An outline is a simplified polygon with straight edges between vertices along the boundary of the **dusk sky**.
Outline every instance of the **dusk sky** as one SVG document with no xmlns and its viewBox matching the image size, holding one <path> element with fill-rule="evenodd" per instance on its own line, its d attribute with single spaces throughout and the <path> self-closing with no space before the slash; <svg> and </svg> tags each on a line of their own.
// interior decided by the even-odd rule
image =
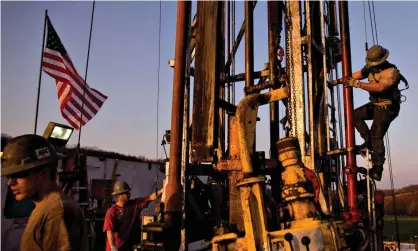
<svg viewBox="0 0 418 251">
<path fill-rule="evenodd" d="M 94 146 L 105 150 L 157 158 L 157 147 L 160 143 L 165 130 L 170 129 L 173 75 L 173 70 L 166 63 L 174 57 L 174 47 L 177 3 L 173 2 L 162 2 L 159 121 L 157 142 L 157 93 L 159 2 L 112 2 L 96 1 L 87 83 L 109 97 L 98 113 L 82 130 L 81 146 Z M 39 73 L 44 13 L 46 8 L 55 28 L 80 75 L 84 77 L 88 45 L 92 2 L 66 2 L 62 1 L 40 2 L 9 2 L 1 1 L 1 131 L 12 136 L 33 132 L 37 88 Z M 407 101 L 401 105 L 400 115 L 390 127 L 390 146 L 396 187 L 417 183 L 418 163 L 417 125 L 418 121 L 418 88 L 417 48 L 418 30 L 414 24 L 418 24 L 418 2 L 393 2 L 375 1 L 375 8 L 379 43 L 390 50 L 389 62 L 395 63 L 412 86 L 402 94 L 407 95 Z M 37 134 L 42 134 L 49 121 L 68 124 L 60 114 L 54 79 L 43 72 Z M 352 60 L 353 72 L 365 64 L 363 1 L 349 3 L 350 15 Z M 260 70 L 267 60 L 267 2 L 258 2 L 255 12 L 255 70 Z M 268 107 L 261 107 L 259 115 L 257 145 L 257 151 L 265 150 L 268 157 Z M 354 107 L 368 102 L 368 93 L 362 90 L 355 89 Z M 236 2 L 237 33 L 242 22 L 244 13 L 243 2 Z M 236 73 L 244 72 L 243 42 L 237 56 Z M 378 188 L 389 188 L 389 172 L 386 164 L 382 180 Z M 237 85 L 237 103 L 242 95 L 243 82 Z M 369 20 L 367 24 L 369 46 L 373 45 Z M 77 144 L 78 132 L 74 132 L 69 144 Z M 162 157 L 163 150 L 158 148 L 158 157 Z M 357 132 L 357 144 L 363 143 Z M 193 12 L 197 8 L 194 1 Z"/>
</svg>

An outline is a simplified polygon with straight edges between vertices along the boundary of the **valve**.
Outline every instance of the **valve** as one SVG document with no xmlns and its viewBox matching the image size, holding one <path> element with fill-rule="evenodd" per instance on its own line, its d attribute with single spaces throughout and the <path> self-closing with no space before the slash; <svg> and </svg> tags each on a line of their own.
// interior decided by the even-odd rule
<svg viewBox="0 0 418 251">
<path fill-rule="evenodd" d="M 293 244 L 292 245 L 293 235 L 290 233 L 286 233 L 284 236 L 285 240 L 288 242 L 290 247 L 292 251 L 294 251 Z"/>
<path fill-rule="evenodd" d="M 304 236 L 301 241 L 304 246 L 305 246 L 307 251 L 309 251 L 310 238 L 308 236 Z"/>
</svg>

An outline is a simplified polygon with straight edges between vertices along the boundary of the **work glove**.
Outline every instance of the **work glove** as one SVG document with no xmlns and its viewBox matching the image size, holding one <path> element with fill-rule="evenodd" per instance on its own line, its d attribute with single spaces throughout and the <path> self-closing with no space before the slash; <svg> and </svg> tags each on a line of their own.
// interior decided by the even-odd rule
<svg viewBox="0 0 418 251">
<path fill-rule="evenodd" d="M 331 81 L 331 85 L 334 85 L 345 84 L 346 80 L 346 78 L 338 78 L 340 79 L 336 79 Z"/>
<path fill-rule="evenodd" d="M 117 247 L 116 246 L 112 246 L 111 249 L 111 251 L 118 251 Z"/>
<path fill-rule="evenodd" d="M 163 189 L 160 190 L 156 193 L 151 194 L 149 198 L 151 201 L 155 200 L 160 196 L 162 195 L 163 191 Z"/>
<path fill-rule="evenodd" d="M 347 76 L 345 85 L 352 87 L 359 88 L 360 86 L 360 81 L 350 77 L 348 77 Z"/>
</svg>

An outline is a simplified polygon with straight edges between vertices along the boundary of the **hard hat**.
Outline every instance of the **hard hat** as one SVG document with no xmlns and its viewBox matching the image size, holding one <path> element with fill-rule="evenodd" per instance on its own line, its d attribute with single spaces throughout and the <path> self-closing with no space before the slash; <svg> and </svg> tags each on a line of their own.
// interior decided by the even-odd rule
<svg viewBox="0 0 418 251">
<path fill-rule="evenodd" d="M 1 158 L 1 176 L 4 176 L 24 171 L 50 163 L 61 159 L 65 156 L 57 152 L 51 143 L 45 138 L 41 136 L 32 134 L 25 134 L 27 135 L 22 135 L 9 140 L 3 151 Z"/>
<path fill-rule="evenodd" d="M 371 67 L 379 65 L 383 63 L 387 59 L 389 55 L 389 51 L 381 46 L 379 45 L 374 45 L 367 51 L 366 60 L 366 62 L 367 66 Z"/>
<path fill-rule="evenodd" d="M 118 182 L 114 185 L 112 196 L 113 195 L 117 195 L 129 192 L 131 189 L 128 184 L 124 181 L 120 181 Z"/>
</svg>

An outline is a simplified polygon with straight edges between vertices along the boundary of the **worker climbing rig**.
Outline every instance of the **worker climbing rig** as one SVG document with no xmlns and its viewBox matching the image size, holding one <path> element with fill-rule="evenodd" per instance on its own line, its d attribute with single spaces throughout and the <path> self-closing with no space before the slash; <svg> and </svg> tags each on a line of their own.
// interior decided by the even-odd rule
<svg viewBox="0 0 418 251">
<path fill-rule="evenodd" d="M 235 23 L 235 2 L 198 1 L 195 19 L 191 21 L 191 2 L 178 1 L 175 59 L 169 62 L 174 69 L 172 116 L 170 135 L 170 155 L 166 170 L 167 176 L 160 221 L 145 225 L 143 231 L 149 234 L 140 249 L 179 250 L 182 238 L 180 232 L 184 230 L 183 245 L 204 238 L 215 250 L 382 250 L 383 196 L 375 191 L 373 182 L 369 178 L 358 180 L 356 157 L 359 152 L 355 144 L 353 120 L 353 96 L 351 87 L 343 87 L 344 125 L 342 120 L 340 87 L 331 85 L 332 80 L 338 78 L 338 63 L 342 64 L 342 77 L 351 76 L 351 64 L 348 7 L 348 2 L 320 1 L 266 1 L 268 13 L 268 61 L 263 69 L 254 72 L 254 9 L 257 3 L 252 1 L 245 2 L 245 20 L 235 40 L 235 25 L 230 32 L 230 22 Z M 265 153 L 256 151 L 256 128 L 258 107 L 267 104 L 270 109 L 270 158 L 265 159 Z M 234 74 L 235 54 L 245 34 L 245 74 Z M 244 97 L 236 106 L 235 101 L 235 85 L 245 80 Z M 190 109 L 190 77 L 193 77 L 192 123 L 189 123 Z M 279 100 L 287 109 L 283 119 L 279 120 Z M 209 182 L 205 185 L 195 176 L 209 176 Z M 279 137 L 280 123 L 285 129 L 285 136 Z M 283 29 L 285 44 L 280 45 Z M 285 53 L 285 68 L 281 65 Z M 225 43 L 229 54 L 225 57 Z M 194 68 L 190 67 L 194 58 Z"/>
</svg>

